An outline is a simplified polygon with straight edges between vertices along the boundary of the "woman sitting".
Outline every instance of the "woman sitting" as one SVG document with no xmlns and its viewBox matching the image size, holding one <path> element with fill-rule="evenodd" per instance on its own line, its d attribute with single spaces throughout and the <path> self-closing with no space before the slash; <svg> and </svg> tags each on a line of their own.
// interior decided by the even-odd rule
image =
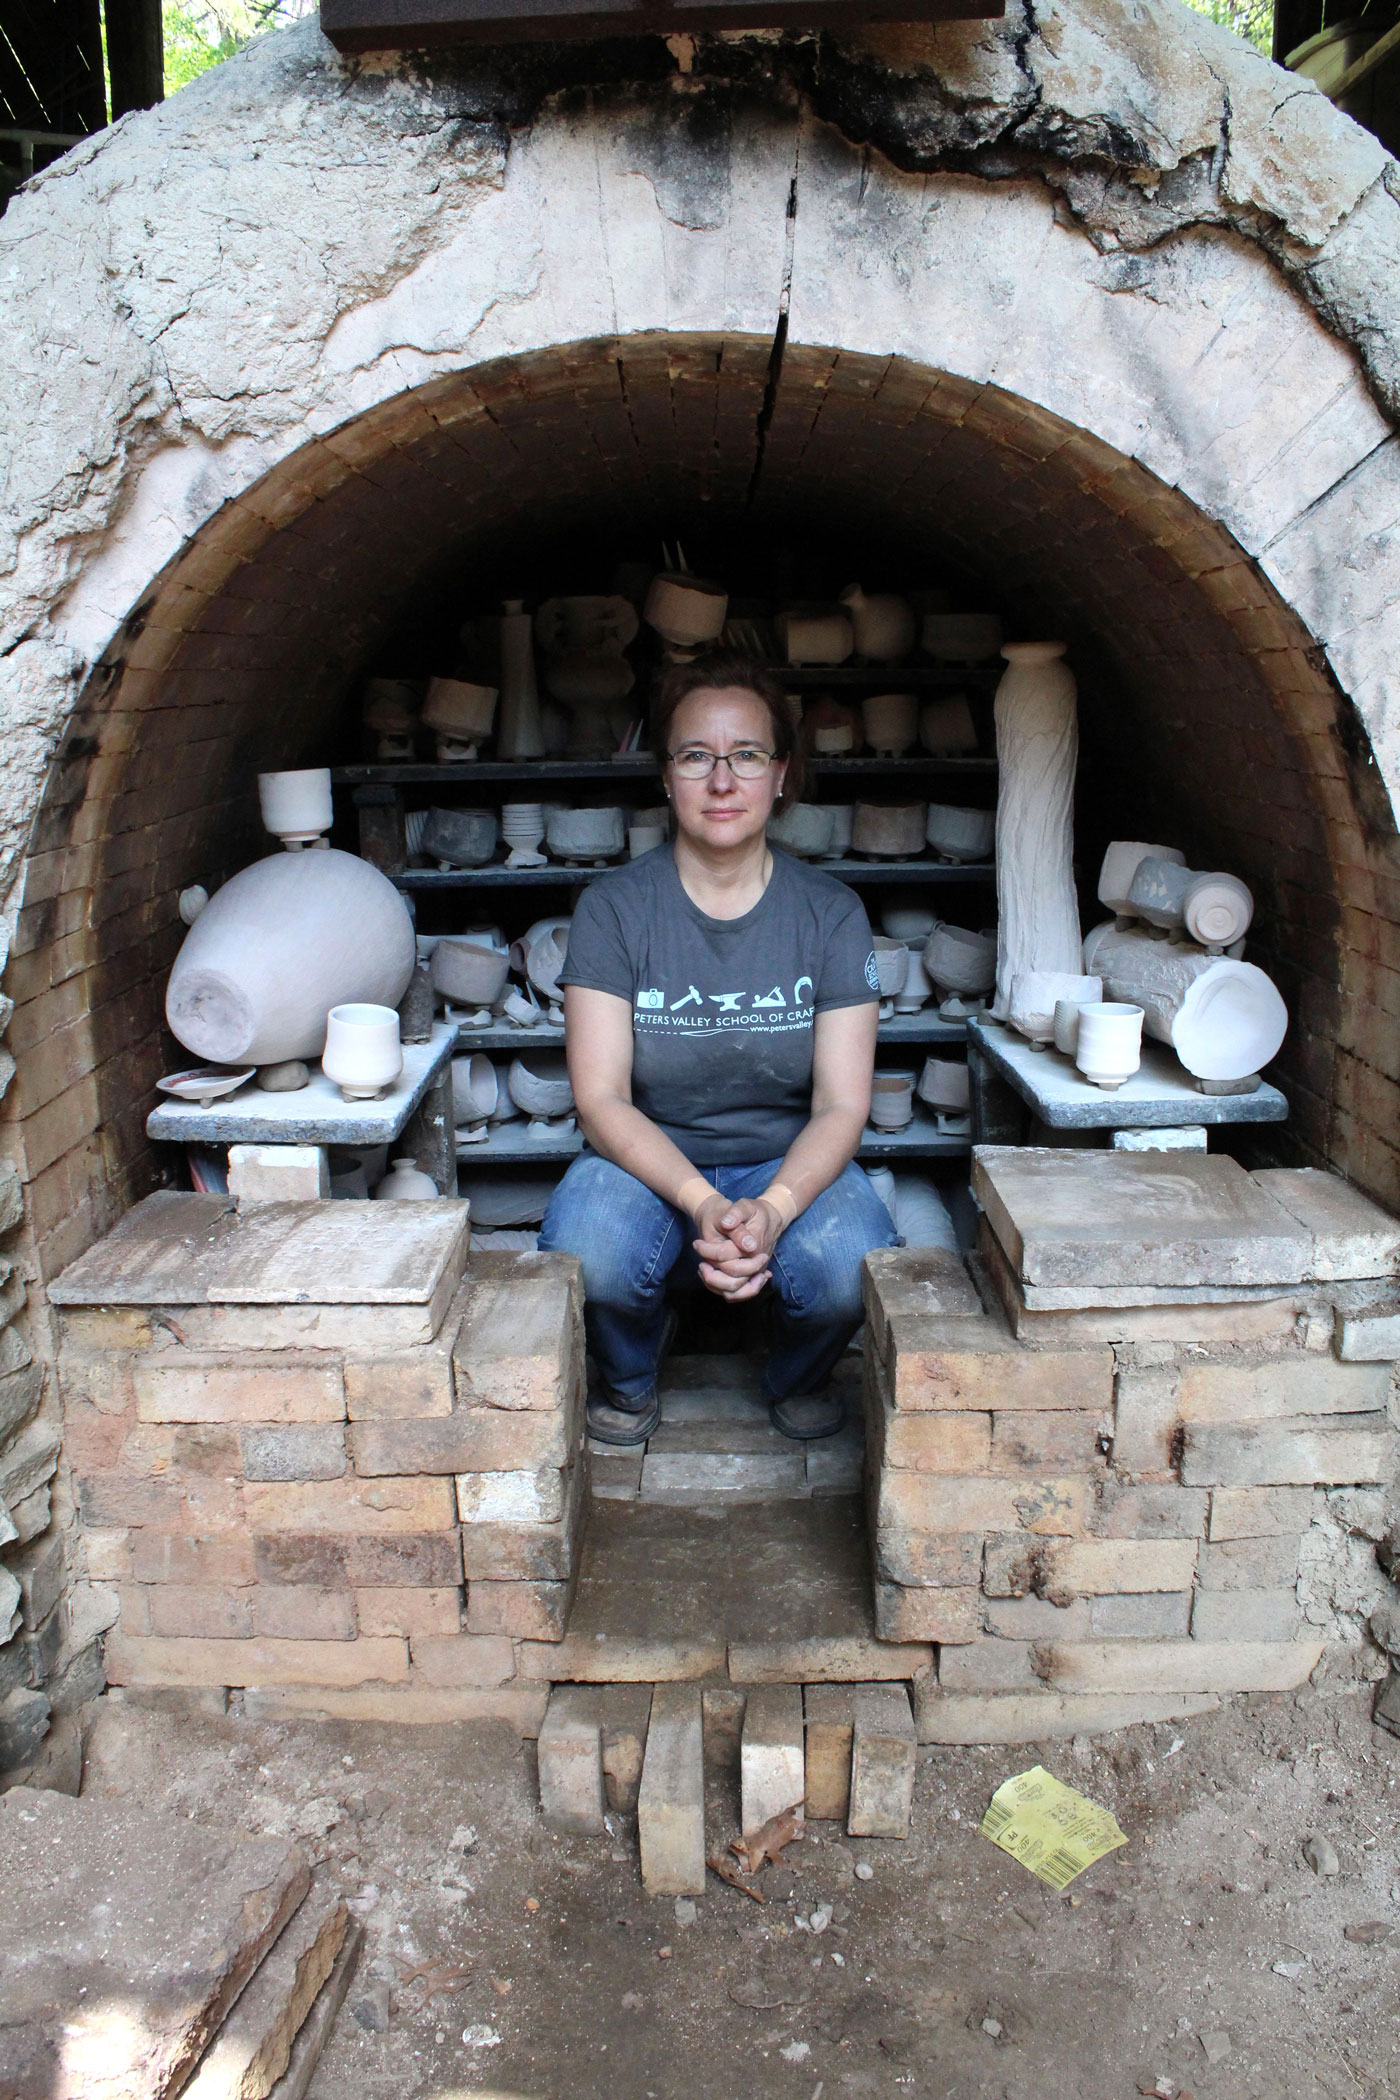
<svg viewBox="0 0 1400 2100">
<path fill-rule="evenodd" d="M 801 793 L 801 758 L 788 696 L 768 671 L 738 655 L 720 652 L 663 674 L 652 734 L 674 820 L 675 839 L 585 889 L 572 922 L 564 972 L 569 1074 L 589 1152 L 572 1164 L 551 1201 L 538 1244 L 581 1258 L 590 1348 L 605 1389 L 589 1396 L 589 1433 L 608 1444 L 641 1444 L 660 1422 L 657 1375 L 671 1327 L 663 1302 L 667 1279 L 681 1257 L 715 1296 L 735 1304 L 775 1286 L 775 1344 L 762 1381 L 775 1427 L 794 1439 L 828 1436 L 843 1426 L 843 1402 L 827 1388 L 832 1369 L 861 1321 L 861 1259 L 896 1238 L 888 1211 L 854 1160 L 869 1110 L 879 986 L 866 912 L 850 888 L 767 845 L 765 827 L 776 805 Z"/>
</svg>

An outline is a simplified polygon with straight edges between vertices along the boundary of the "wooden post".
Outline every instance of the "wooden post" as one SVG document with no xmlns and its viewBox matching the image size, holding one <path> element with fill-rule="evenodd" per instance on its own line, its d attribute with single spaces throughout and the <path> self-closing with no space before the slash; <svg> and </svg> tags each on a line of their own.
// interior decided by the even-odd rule
<svg viewBox="0 0 1400 2100">
<path fill-rule="evenodd" d="M 359 850 L 361 857 L 390 877 L 402 873 L 407 867 L 407 848 L 402 795 L 396 786 L 376 784 L 356 787 L 353 797 L 359 820 Z"/>
<path fill-rule="evenodd" d="M 129 111 L 156 106 L 164 99 L 162 10 L 160 0 L 106 0 L 105 15 L 107 61 L 111 90 L 113 120 Z"/>
</svg>

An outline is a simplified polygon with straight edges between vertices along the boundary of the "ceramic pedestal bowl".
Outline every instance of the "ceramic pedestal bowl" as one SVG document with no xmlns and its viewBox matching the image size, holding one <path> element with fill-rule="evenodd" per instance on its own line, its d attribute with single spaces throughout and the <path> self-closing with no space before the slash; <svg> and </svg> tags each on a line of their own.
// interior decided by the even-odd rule
<svg viewBox="0 0 1400 2100">
<path fill-rule="evenodd" d="M 1098 881 L 1097 894 L 1104 907 L 1121 917 L 1133 914 L 1129 893 L 1139 865 L 1147 859 L 1184 866 L 1184 854 L 1172 847 L 1136 841 L 1114 841 L 1106 850 Z"/>
<path fill-rule="evenodd" d="M 781 613 L 773 625 L 789 665 L 834 666 L 844 663 L 851 655 L 854 645 L 852 623 L 847 613 L 843 612 Z"/>
<path fill-rule="evenodd" d="M 906 1127 L 913 1118 L 914 1072 L 876 1072 L 872 1079 L 870 1122 L 877 1130 L 892 1131 Z"/>
<path fill-rule="evenodd" d="M 642 616 L 665 641 L 679 648 L 692 648 L 716 641 L 722 635 L 727 614 L 728 593 L 722 586 L 684 573 L 662 572 L 651 579 Z"/>
<path fill-rule="evenodd" d="M 378 1098 L 399 1076 L 404 1065 L 396 1010 L 367 1003 L 354 1002 L 331 1008 L 327 1018 L 326 1041 L 321 1060 L 322 1072 L 336 1084 L 347 1101 Z"/>
<path fill-rule="evenodd" d="M 562 860 L 584 863 L 600 863 L 623 852 L 626 844 L 626 816 L 621 807 L 558 810 L 550 814 L 547 821 L 546 838 L 550 854 Z"/>
<path fill-rule="evenodd" d="M 936 1111 L 944 1113 L 964 1113 L 968 1110 L 970 1097 L 968 1068 L 965 1062 L 930 1057 L 926 1060 L 917 1088 L 919 1098 Z"/>
<path fill-rule="evenodd" d="M 454 679 L 435 678 L 430 681 L 422 714 L 423 725 L 434 731 L 440 741 L 460 748 L 466 756 L 474 756 L 476 747 L 491 733 L 498 697 L 498 689 L 485 687 Z"/>
<path fill-rule="evenodd" d="M 466 938 L 446 937 L 439 940 L 433 952 L 430 969 L 434 991 L 453 1003 L 472 1010 L 492 1006 L 502 997 L 509 974 L 509 958 L 507 953 Z"/>
<path fill-rule="evenodd" d="M 498 833 L 498 823 L 494 811 L 478 809 L 445 809 L 434 807 L 422 832 L 421 850 L 424 855 L 452 867 L 477 867 L 489 861 L 495 849 Z"/>
<path fill-rule="evenodd" d="M 831 851 L 834 832 L 834 819 L 829 809 L 800 801 L 789 805 L 770 819 L 766 828 L 769 839 L 797 857 L 812 858 L 828 855 Z"/>
<path fill-rule="evenodd" d="M 861 802 L 855 806 L 851 841 L 854 852 L 874 858 L 905 859 L 918 857 L 924 850 L 928 806 L 922 802 L 908 805 L 886 805 Z"/>
<path fill-rule="evenodd" d="M 918 703 L 915 694 L 891 693 L 870 696 L 862 702 L 862 717 L 866 741 L 878 756 L 899 758 L 912 748 L 918 736 Z"/>
<path fill-rule="evenodd" d="M 925 971 L 941 992 L 980 996 L 990 991 L 996 979 L 996 941 L 993 935 L 944 924 L 937 927 L 926 943 L 923 956 Z"/>
<path fill-rule="evenodd" d="M 287 772 L 262 773 L 257 776 L 261 816 L 265 829 L 289 848 L 307 845 L 329 832 L 333 819 L 330 768 L 314 768 Z"/>
<path fill-rule="evenodd" d="M 927 844 L 944 860 L 961 863 L 984 861 L 992 852 L 995 836 L 995 814 L 991 811 L 948 805 L 930 804 L 926 827 Z"/>
<path fill-rule="evenodd" d="M 912 652 L 917 632 L 917 618 L 907 599 L 891 593 L 868 594 L 856 583 L 841 591 L 841 600 L 852 622 L 855 654 L 871 664 L 889 664 L 901 661 Z"/>
<path fill-rule="evenodd" d="M 509 1069 L 509 1086 L 512 1099 L 519 1109 L 531 1118 L 553 1118 L 569 1113 L 575 1105 L 563 1053 L 542 1052 L 514 1059 Z"/>
<path fill-rule="evenodd" d="M 160 1090 L 184 1102 L 201 1107 L 230 1094 L 254 1076 L 255 1067 L 238 1070 L 212 1066 L 193 1068 L 161 1078 L 157 1083 Z"/>
</svg>

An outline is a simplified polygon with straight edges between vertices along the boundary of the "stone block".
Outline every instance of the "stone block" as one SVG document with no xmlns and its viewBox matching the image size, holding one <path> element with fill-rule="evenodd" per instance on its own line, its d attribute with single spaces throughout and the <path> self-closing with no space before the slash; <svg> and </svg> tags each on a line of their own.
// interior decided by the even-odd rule
<svg viewBox="0 0 1400 2100">
<path fill-rule="evenodd" d="M 1093 1638 L 1107 1640 L 1130 1639 L 1173 1639 L 1186 1637 L 1191 1628 L 1192 1597 L 1188 1590 L 1177 1593 L 1162 1591 L 1143 1594 L 1103 1594 L 1093 1596 L 1090 1605 L 1090 1627 Z"/>
<path fill-rule="evenodd" d="M 602 1721 L 598 1701 L 589 1687 L 567 1685 L 554 1687 L 538 1741 L 538 1769 L 541 1807 L 545 1822 L 555 1829 L 589 1835 L 601 1834 L 604 1827 L 605 1795 L 602 1753 Z"/>
<path fill-rule="evenodd" d="M 345 1428 L 335 1423 L 243 1426 L 240 1439 L 245 1479 L 252 1482 L 317 1481 L 340 1479 L 347 1469 Z"/>
<path fill-rule="evenodd" d="M 1094 1484 L 1086 1479 L 1003 1475 L 954 1477 L 898 1473 L 881 1469 L 875 1495 L 877 1531 L 883 1534 L 887 1526 L 928 1533 L 1007 1531 L 1017 1528 L 1072 1537 L 1087 1534 L 1095 1512 Z"/>
<path fill-rule="evenodd" d="M 1198 1554 L 1197 1583 L 1201 1590 L 1227 1591 L 1276 1589 L 1291 1586 L 1297 1578 L 1301 1537 L 1294 1532 L 1256 1538 L 1234 1539 L 1202 1544 Z"/>
<path fill-rule="evenodd" d="M 854 1687 L 845 1684 L 808 1685 L 803 1690 L 805 1741 L 805 1816 L 809 1819 L 845 1822 L 849 1810 L 851 1785 L 851 1755 L 854 1720 L 853 1699 Z"/>
<path fill-rule="evenodd" d="M 1183 1421 L 1214 1423 L 1275 1420 L 1294 1416 L 1341 1416 L 1385 1411 L 1389 1398 L 1391 1374 L 1388 1363 L 1343 1363 L 1327 1355 L 1300 1354 L 1255 1364 L 1189 1362 L 1180 1367 L 1178 1403 Z"/>
<path fill-rule="evenodd" d="M 1400 1306 L 1388 1305 L 1338 1314 L 1335 1341 L 1338 1357 L 1345 1362 L 1400 1362 Z"/>
<path fill-rule="evenodd" d="M 0 1969 L 6 1974 L 6 2087 L 19 2094 L 109 2090 L 113 2095 L 156 2096 L 179 2090 L 308 1891 L 311 1876 L 302 1852 L 281 1840 L 209 1828 L 141 1796 L 72 1799 L 49 1790 L 19 1790 L 0 1800 L 0 1882 L 25 1896 L 0 1912 Z M 103 1920 L 101 1933 L 74 1934 L 74 1893 Z"/>
<path fill-rule="evenodd" d="M 253 1533 L 347 1534 L 369 1536 L 447 1532 L 455 1529 L 452 1482 L 445 1478 L 362 1479 L 348 1475 L 340 1480 L 317 1482 L 248 1483 L 245 1489 L 248 1526 Z"/>
<path fill-rule="evenodd" d="M 591 1493 L 596 1500 L 635 1500 L 640 1492 L 642 1470 L 644 1459 L 642 1450 L 614 1453 L 600 1446 L 590 1449 Z"/>
<path fill-rule="evenodd" d="M 853 1699 L 854 1719 L 848 1833 L 852 1836 L 900 1839 L 909 1835 L 915 1773 L 916 1733 L 909 1698 L 903 1685 L 873 1684 L 858 1686 Z"/>
<path fill-rule="evenodd" d="M 1149 1538 L 1200 1537 L 1205 1533 L 1209 1502 L 1206 1490 L 1169 1485 L 1128 1484 L 1109 1479 L 1102 1493 L 1095 1529 L 1100 1536 Z"/>
<path fill-rule="evenodd" d="M 44 1389 L 45 1373 L 42 1364 L 32 1363 L 0 1377 L 0 1444 L 12 1437 L 31 1420 L 40 1403 Z"/>
<path fill-rule="evenodd" d="M 1107 1423 L 1107 1414 L 1070 1410 L 1040 1411 L 994 1412 L 989 1470 L 994 1473 L 1023 1474 L 1041 1469 L 1057 1474 L 1094 1470 L 1100 1462 L 1098 1443 L 1101 1430 Z"/>
<path fill-rule="evenodd" d="M 329 1885 L 314 1887 L 260 1964 L 182 2091 L 186 2100 L 260 2100 L 274 2092 L 289 2064 L 294 2043 L 345 1942 L 351 1917 L 340 1890 Z"/>
<path fill-rule="evenodd" d="M 907 1679 L 933 1666 L 933 1648 L 924 1642 L 899 1644 L 856 1636 L 817 1636 L 787 1641 L 750 1641 L 730 1643 L 728 1655 L 730 1681 L 746 1685 L 839 1682 L 892 1681 Z"/>
<path fill-rule="evenodd" d="M 1039 1589 L 1053 1601 L 1088 1595 L 1189 1591 L 1193 1580 L 1197 1550 L 1196 1540 L 1088 1539 L 1050 1542 L 1044 1547 Z"/>
<path fill-rule="evenodd" d="M 30 1765 L 39 1753 L 50 1724 L 51 1707 L 49 1699 L 39 1691 L 23 1686 L 16 1686 L 0 1697 L 0 1775 Z M 11 1905 L 13 1911 L 21 1906 Z"/>
<path fill-rule="evenodd" d="M 1044 1309 L 1039 1291 L 1033 1308 L 984 1219 L 979 1234 L 978 1260 L 1020 1346 L 1035 1350 L 1076 1350 L 1106 1344 L 1164 1343 L 1207 1346 L 1286 1342 L 1292 1335 L 1306 1294 L 1302 1286 L 1293 1291 L 1232 1289 L 1217 1286 L 1195 1293 L 1184 1287 L 1153 1294 L 1166 1302 L 1124 1304 L 1113 1302 L 1118 1294 L 1105 1289 L 1090 1289 L 1068 1295 L 1110 1301 L 1076 1309 Z"/>
<path fill-rule="evenodd" d="M 891 1343 L 888 1323 L 898 1318 L 978 1318 L 982 1312 L 981 1302 L 961 1257 L 943 1248 L 880 1250 L 866 1256 L 863 1266 L 864 1299 L 869 1332 L 878 1353 L 888 1356 Z"/>
<path fill-rule="evenodd" d="M 415 1675 L 425 1684 L 451 1688 L 464 1687 L 494 1687 L 508 1683 L 516 1674 L 515 1647 L 509 1638 L 501 1636 L 476 1636 L 465 1632 L 447 1636 L 414 1635 L 409 1645 Z M 366 1678 L 374 1673 L 362 1672 Z"/>
<path fill-rule="evenodd" d="M 152 1587 L 144 1596 L 150 1633 L 163 1637 L 220 1640 L 242 1640 L 250 1637 L 254 1629 L 248 1591 L 170 1583 Z M 135 1630 L 127 1606 L 123 1608 L 123 1630 L 129 1633 Z"/>
<path fill-rule="evenodd" d="M 1400 1268 L 1400 1222 L 1348 1182 L 1328 1170 L 1306 1169 L 1257 1169 L 1252 1178 L 1312 1235 L 1313 1245 L 1309 1274 L 1318 1280 L 1330 1281 L 1394 1276 Z"/>
<path fill-rule="evenodd" d="M 11 1512 L 50 1480 L 57 1466 L 59 1451 L 59 1439 L 54 1429 L 46 1422 L 32 1421 L 0 1455 L 0 1500 Z"/>
<path fill-rule="evenodd" d="M 1033 1666 L 1033 1650 L 1031 1642 L 992 1638 L 982 1638 L 966 1645 L 950 1647 L 940 1655 L 938 1677 L 940 1685 L 950 1692 L 972 1692 L 995 1693 L 1019 1690 L 1043 1690 Z"/>
<path fill-rule="evenodd" d="M 418 1635 L 452 1635 L 462 1630 L 463 1591 L 459 1588 L 365 1587 L 352 1592 L 359 1632 L 370 1635 L 396 1635 L 408 1638 Z"/>
<path fill-rule="evenodd" d="M 891 1522 L 882 1523 L 873 1540 L 876 1571 L 880 1580 L 912 1587 L 959 1587 L 977 1583 L 979 1578 L 983 1541 L 981 1532 L 933 1533 L 914 1530 Z"/>
<path fill-rule="evenodd" d="M 569 1581 L 499 1581 L 472 1580 L 468 1590 L 466 1624 L 468 1633 L 485 1635 L 498 1634 L 524 1639 L 554 1641 L 564 1638 L 575 1586 Z"/>
<path fill-rule="evenodd" d="M 46 1483 L 9 1507 L 9 1519 L 14 1529 L 16 1540 L 23 1545 L 47 1530 L 52 1518 L 50 1486 Z"/>
<path fill-rule="evenodd" d="M 385 1684 L 369 1682 L 345 1689 L 308 1683 L 283 1685 L 263 1684 L 245 1691 L 242 1699 L 247 1720 L 277 1722 L 294 1719 L 371 1721 L 399 1726 L 476 1724 L 485 1721 L 503 1721 L 523 1738 L 536 1738 L 545 1716 L 547 1687 L 509 1685 L 489 1688 L 432 1686 L 424 1683 L 411 1673 L 408 1682 Z"/>
<path fill-rule="evenodd" d="M 578 1408 L 511 1412 L 488 1407 L 457 1408 L 446 1418 L 422 1420 L 366 1420 L 352 1424 L 348 1443 L 356 1472 L 363 1475 L 409 1474 L 413 1475 L 529 1472 L 562 1467 L 576 1458 L 582 1434 L 583 1409 Z"/>
<path fill-rule="evenodd" d="M 759 1685 L 748 1693 L 742 1733 L 740 1763 L 741 1797 L 741 1828 L 749 1836 L 771 1818 L 795 1808 L 800 1818 L 805 1800 L 804 1730 L 802 1692 L 800 1685 Z"/>
<path fill-rule="evenodd" d="M 90 1527 L 82 1532 L 82 1551 L 87 1573 L 90 1580 L 119 1582 L 130 1578 L 132 1566 L 132 1541 L 137 1535 L 125 1527 Z"/>
<path fill-rule="evenodd" d="M 452 1413 L 455 1391 L 451 1348 L 467 1302 L 464 1291 L 447 1314 L 441 1334 L 431 1342 L 396 1350 L 366 1351 L 345 1358 L 344 1379 L 348 1417 L 352 1421 L 441 1419 Z"/>
<path fill-rule="evenodd" d="M 1030 1595 L 1005 1599 L 985 1598 L 983 1608 L 984 1623 L 988 1633 L 1007 1640 L 1028 1641 L 1089 1639 L 1091 1634 L 1090 1606 L 1087 1600 L 1079 1600 L 1067 1605 L 1056 1605 L 1048 1599 Z"/>
<path fill-rule="evenodd" d="M 344 1383 L 340 1363 L 322 1358 L 297 1358 L 263 1352 L 223 1359 L 175 1350 L 138 1356 L 131 1369 L 139 1421 L 151 1423 L 332 1423 L 344 1420 L 346 1408 Z"/>
<path fill-rule="evenodd" d="M 992 1418 L 990 1414 L 954 1411 L 902 1414 L 887 1409 L 874 1437 L 883 1467 L 937 1474 L 981 1474 L 991 1470 L 991 1440 Z"/>
<path fill-rule="evenodd" d="M 813 1494 L 859 1493 L 865 1479 L 865 1449 L 862 1425 L 857 1419 L 832 1438 L 809 1441 L 804 1452 L 807 1489 Z"/>
<path fill-rule="evenodd" d="M 1014 1745 L 1113 1732 L 1139 1724 L 1182 1719 L 1215 1710 L 1221 1703 L 1216 1695 L 1119 1693 L 1062 1694 L 1043 1690 L 1033 1693 L 1011 1692 L 998 1694 L 949 1692 L 938 1685 L 915 1687 L 916 1723 L 920 1743 Z"/>
<path fill-rule="evenodd" d="M 137 1638 L 115 1630 L 105 1643 L 108 1681 L 116 1685 L 241 1686 L 288 1684 L 352 1688 L 364 1683 L 398 1684 L 408 1677 L 408 1643 L 398 1638 L 359 1639 L 355 1641 L 188 1638 Z"/>
<path fill-rule="evenodd" d="M 701 1698 L 695 1686 L 665 1683 L 654 1688 L 638 1806 L 638 1826 L 643 1884 L 649 1895 L 700 1895 L 705 1889 L 704 1781 Z"/>
<path fill-rule="evenodd" d="M 22 1623 L 27 1630 L 32 1630 L 47 1617 L 62 1595 L 65 1587 L 66 1569 L 64 1538 L 59 1532 L 51 1532 L 10 1556 L 6 1563 L 9 1573 L 18 1581 Z"/>
<path fill-rule="evenodd" d="M 636 1813 L 642 1774 L 652 1696 L 650 1686 L 642 1684 L 601 1685 L 593 1688 L 601 1709 L 604 1782 L 609 1809 L 628 1814 Z"/>
<path fill-rule="evenodd" d="M 228 1190 L 241 1206 L 269 1202 L 328 1200 L 331 1192 L 327 1150 L 319 1145 L 235 1143 L 228 1147 Z"/>
<path fill-rule="evenodd" d="M 1195 1640 L 1210 1642 L 1288 1642 L 1297 1638 L 1303 1626 L 1295 1591 L 1291 1586 L 1268 1589 L 1201 1590 L 1196 1593 L 1191 1616 L 1191 1634 Z"/>
<path fill-rule="evenodd" d="M 1112 1460 L 1115 1471 L 1139 1478 L 1171 1478 L 1173 1470 L 1173 1446 L 1178 1421 L 1177 1374 L 1171 1367 L 1128 1367 L 1117 1372 L 1114 1394 Z"/>
<path fill-rule="evenodd" d="M 634 1683 L 691 1682 L 714 1677 L 724 1671 L 727 1650 L 721 1642 L 709 1639 L 620 1637 L 607 1639 L 574 1633 L 559 1641 L 521 1643 L 518 1651 L 521 1678 L 538 1682 Z"/>
<path fill-rule="evenodd" d="M 254 1554 L 251 1539 L 236 1533 L 206 1538 L 186 1537 L 172 1533 L 137 1531 L 130 1534 L 130 1579 L 143 1584 L 182 1583 L 206 1587 L 244 1586 L 254 1580 Z"/>
<path fill-rule="evenodd" d="M 643 1463 L 641 1493 L 647 1502 L 679 1504 L 711 1503 L 722 1497 L 726 1503 L 757 1502 L 806 1495 L 804 1452 L 797 1447 L 778 1452 L 647 1452 Z"/>
<path fill-rule="evenodd" d="M 972 1588 L 925 1587 L 915 1588 L 877 1582 L 874 1586 L 875 1625 L 878 1638 L 890 1642 L 964 1642 L 976 1639 L 981 1631 L 979 1590 Z"/>
<path fill-rule="evenodd" d="M 1343 1417 L 1304 1417 L 1276 1423 L 1246 1424 L 1185 1424 L 1181 1467 L 1185 1484 L 1227 1487 L 1253 1485 L 1349 1485 L 1390 1480 L 1396 1469 L 1400 1439 L 1384 1414 Z"/>
<path fill-rule="evenodd" d="M 1145 1286 L 1272 1286 L 1300 1282 L 1309 1274 L 1313 1236 L 1227 1154 L 1143 1153 L 981 1146 L 974 1149 L 972 1188 L 1013 1270 L 1027 1286 L 1137 1290 Z"/>
<path fill-rule="evenodd" d="M 1121 1694 L 1225 1693 L 1292 1690 L 1304 1683 L 1322 1655 L 1321 1641 L 1211 1641 L 1193 1638 L 1182 1641 L 1050 1642 L 1039 1645 L 1037 1669 L 1051 1688 L 1068 1692 L 1111 1692 Z"/>
<path fill-rule="evenodd" d="M 578 1264 L 569 1256 L 536 1254 L 515 1257 L 508 1274 L 479 1276 L 473 1262 L 467 1310 L 452 1347 L 458 1404 L 509 1409 L 559 1409 L 582 1361 L 581 1293 Z"/>
<path fill-rule="evenodd" d="M 1310 1526 L 1316 1497 L 1309 1487 L 1218 1488 L 1210 1495 L 1210 1513 L 1207 1537 L 1212 1541 L 1252 1539 L 1302 1533 Z"/>
<path fill-rule="evenodd" d="M 455 1479 L 458 1514 L 464 1526 L 486 1525 L 553 1524 L 563 1521 L 567 1479 L 560 1469 L 554 1467 L 528 1470 L 458 1474 Z"/>
<path fill-rule="evenodd" d="M 354 1593 L 346 1589 L 320 1589 L 307 1585 L 272 1586 L 260 1585 L 246 1593 L 251 1603 L 256 1634 L 264 1638 L 351 1641 L 362 1631 L 372 1635 L 377 1629 L 358 1625 Z"/>
<path fill-rule="evenodd" d="M 901 1413 L 935 1410 L 995 1411 L 1068 1409 L 1099 1414 L 1111 1403 L 1113 1360 L 1109 1348 L 1029 1349 L 1016 1339 L 1001 1318 L 988 1316 L 974 1320 L 901 1319 L 891 1322 L 892 1351 L 888 1366 L 893 1404 Z"/>
</svg>

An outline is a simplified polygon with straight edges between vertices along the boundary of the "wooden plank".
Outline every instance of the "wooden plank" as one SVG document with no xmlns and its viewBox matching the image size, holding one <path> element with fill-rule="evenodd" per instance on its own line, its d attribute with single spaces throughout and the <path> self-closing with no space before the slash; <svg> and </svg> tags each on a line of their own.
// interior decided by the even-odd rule
<svg viewBox="0 0 1400 2100">
<path fill-rule="evenodd" d="M 322 0 L 320 16 L 323 32 L 343 51 L 404 47 L 420 48 L 475 42 L 504 43 L 542 39 L 589 38 L 633 34 L 655 35 L 712 29 L 848 26 L 888 18 L 890 0 L 755 0 L 700 0 L 700 4 L 652 4 L 652 0 L 615 0 L 605 9 L 583 11 L 574 0 Z M 938 21 L 1000 18 L 1005 7 L 985 0 L 901 0 L 900 20 Z"/>
</svg>

